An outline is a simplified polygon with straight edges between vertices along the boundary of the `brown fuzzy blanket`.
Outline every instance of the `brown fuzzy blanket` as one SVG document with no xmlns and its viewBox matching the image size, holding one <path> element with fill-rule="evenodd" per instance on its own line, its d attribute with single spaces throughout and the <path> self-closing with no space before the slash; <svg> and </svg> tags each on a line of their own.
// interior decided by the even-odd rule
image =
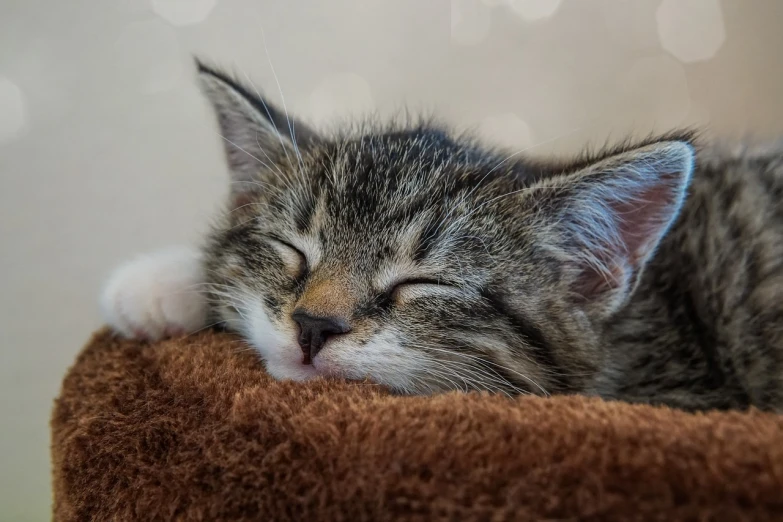
<svg viewBox="0 0 783 522">
<path fill-rule="evenodd" d="M 51 419 L 55 521 L 138 521 L 363 520 L 783 520 L 783 417 L 758 412 L 690 414 L 665 409 L 573 397 L 508 399 L 499 396 L 452 394 L 433 397 L 393 397 L 371 384 L 315 381 L 306 385 L 272 381 L 254 354 L 235 337 L 211 332 L 155 345 L 117 340 L 101 332 L 86 347 L 65 379 Z"/>
</svg>

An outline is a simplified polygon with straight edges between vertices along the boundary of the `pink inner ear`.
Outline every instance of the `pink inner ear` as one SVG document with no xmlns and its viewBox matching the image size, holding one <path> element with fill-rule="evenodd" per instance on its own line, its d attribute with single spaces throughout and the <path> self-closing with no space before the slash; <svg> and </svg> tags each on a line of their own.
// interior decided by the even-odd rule
<svg viewBox="0 0 783 522">
<path fill-rule="evenodd" d="M 608 292 L 620 290 L 622 293 L 632 285 L 640 270 L 665 232 L 677 207 L 677 174 L 662 174 L 655 183 L 646 187 L 638 187 L 633 191 L 628 191 L 625 198 L 606 202 L 616 228 L 615 243 L 602 245 L 600 250 L 592 253 L 599 266 L 585 263 L 580 265 L 580 274 L 574 283 L 573 289 L 577 295 L 587 300 L 593 300 Z M 612 237 L 606 235 L 598 237 Z"/>
<path fill-rule="evenodd" d="M 625 252 L 619 254 L 627 256 L 627 262 L 636 270 L 638 264 L 645 261 L 662 236 L 672 217 L 676 204 L 676 188 L 671 185 L 676 181 L 672 175 L 662 175 L 660 182 L 634 193 L 631 198 L 624 201 L 614 201 L 609 206 L 615 212 L 620 243 L 625 247 Z"/>
</svg>

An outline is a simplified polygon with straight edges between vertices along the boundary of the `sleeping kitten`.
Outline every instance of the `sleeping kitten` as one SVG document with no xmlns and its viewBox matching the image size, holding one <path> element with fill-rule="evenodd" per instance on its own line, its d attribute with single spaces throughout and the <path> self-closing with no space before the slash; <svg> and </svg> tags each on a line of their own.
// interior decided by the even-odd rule
<svg viewBox="0 0 783 522">
<path fill-rule="evenodd" d="M 695 156 L 689 133 L 673 134 L 568 163 L 539 163 L 501 154 L 427 124 L 359 128 L 341 135 L 320 135 L 286 116 L 230 76 L 199 64 L 199 79 L 217 114 L 232 178 L 229 207 L 201 250 L 175 249 L 136 260 L 115 272 L 102 301 L 108 322 L 123 335 L 151 340 L 199 329 L 216 321 L 241 334 L 260 352 L 271 376 L 302 381 L 318 376 L 371 380 L 403 393 L 429 393 L 454 389 L 537 394 L 578 393 L 692 409 L 757 407 L 783 410 L 783 151 Z"/>
</svg>

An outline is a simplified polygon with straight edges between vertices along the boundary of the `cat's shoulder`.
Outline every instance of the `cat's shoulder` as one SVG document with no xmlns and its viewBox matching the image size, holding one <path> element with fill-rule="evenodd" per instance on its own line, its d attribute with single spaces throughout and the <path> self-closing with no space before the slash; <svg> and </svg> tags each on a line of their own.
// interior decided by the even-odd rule
<svg viewBox="0 0 783 522">
<path fill-rule="evenodd" d="M 783 166 L 783 137 L 775 139 L 747 138 L 739 140 L 718 139 L 705 143 L 696 143 L 697 170 L 710 172 L 735 171 L 739 169 L 757 169 Z"/>
<path fill-rule="evenodd" d="M 771 140 L 751 138 L 740 140 L 716 140 L 706 144 L 698 144 L 695 169 L 690 192 L 695 195 L 714 196 L 721 192 L 748 189 L 752 190 L 773 191 L 783 190 L 783 138 Z"/>
</svg>

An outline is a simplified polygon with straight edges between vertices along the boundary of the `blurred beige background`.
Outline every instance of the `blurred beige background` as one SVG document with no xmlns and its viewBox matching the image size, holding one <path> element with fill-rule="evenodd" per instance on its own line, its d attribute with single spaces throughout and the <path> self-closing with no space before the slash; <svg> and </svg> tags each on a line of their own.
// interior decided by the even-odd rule
<svg viewBox="0 0 783 522">
<path fill-rule="evenodd" d="M 315 122 L 375 110 L 387 115 L 405 105 L 435 112 L 461 128 L 471 127 L 514 150 L 529 148 L 529 154 L 569 153 L 589 142 L 597 144 L 633 131 L 642 134 L 686 124 L 705 125 L 712 134 L 734 138 L 749 133 L 764 137 L 783 131 L 783 31 L 783 2 L 776 0 L 308 0 L 3 0 L 0 13 L 0 329 L 0 521 L 44 520 L 50 517 L 48 415 L 62 375 L 91 331 L 101 325 L 95 299 L 110 268 L 134 253 L 198 239 L 222 197 L 226 180 L 220 145 L 209 111 L 193 84 L 192 52 L 247 74 L 274 99 L 281 98 L 265 52 L 264 38 L 289 109 Z"/>
</svg>

